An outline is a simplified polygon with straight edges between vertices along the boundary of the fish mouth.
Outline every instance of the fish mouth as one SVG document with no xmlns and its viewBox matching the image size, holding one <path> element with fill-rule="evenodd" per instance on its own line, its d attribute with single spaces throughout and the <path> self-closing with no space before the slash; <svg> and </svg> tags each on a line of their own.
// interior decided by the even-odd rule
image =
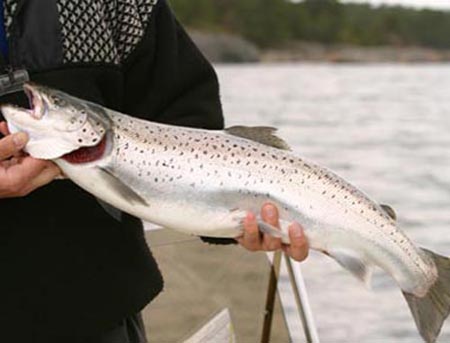
<svg viewBox="0 0 450 343">
<path fill-rule="evenodd" d="M 23 87 L 24 92 L 28 98 L 29 108 L 24 110 L 29 113 L 31 117 L 37 120 L 41 120 L 46 113 L 47 113 L 48 109 L 48 105 L 38 91 L 31 84 L 27 83 Z"/>
</svg>

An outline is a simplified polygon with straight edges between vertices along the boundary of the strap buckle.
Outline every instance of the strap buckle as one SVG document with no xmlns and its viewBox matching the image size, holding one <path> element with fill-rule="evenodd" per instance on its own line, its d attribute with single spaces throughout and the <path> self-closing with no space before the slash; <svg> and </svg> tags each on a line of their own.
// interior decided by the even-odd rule
<svg viewBox="0 0 450 343">
<path fill-rule="evenodd" d="M 18 69 L 16 70 L 10 70 L 5 74 L 0 74 L 0 96 L 21 91 L 23 90 L 23 85 L 30 80 L 27 70 L 23 69 Z"/>
</svg>

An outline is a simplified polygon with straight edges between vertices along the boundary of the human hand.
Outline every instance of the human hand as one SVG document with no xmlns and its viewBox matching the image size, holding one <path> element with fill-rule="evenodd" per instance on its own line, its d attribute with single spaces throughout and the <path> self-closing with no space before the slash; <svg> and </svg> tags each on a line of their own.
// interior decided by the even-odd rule
<svg viewBox="0 0 450 343">
<path fill-rule="evenodd" d="M 22 149 L 26 144 L 28 140 L 28 136 L 22 132 L 14 134 L 10 134 L 8 130 L 5 122 L 0 122 L 0 132 L 7 137 L 0 138 L 0 198 L 20 197 L 28 194 L 34 190 L 50 182 L 62 172 L 53 162 L 35 159 L 22 153 Z"/>
<path fill-rule="evenodd" d="M 248 213 L 244 221 L 244 235 L 236 240 L 246 249 L 252 251 L 273 251 L 281 249 L 296 261 L 304 261 L 308 255 L 309 247 L 307 240 L 304 234 L 303 229 L 298 223 L 292 223 L 289 227 L 289 235 L 291 243 L 290 245 L 282 244 L 281 239 L 270 236 L 266 234 L 261 235 L 258 227 L 256 218 L 253 213 Z M 263 204 L 261 211 L 261 216 L 264 221 L 273 226 L 279 228 L 279 219 L 277 207 L 270 203 Z"/>
</svg>

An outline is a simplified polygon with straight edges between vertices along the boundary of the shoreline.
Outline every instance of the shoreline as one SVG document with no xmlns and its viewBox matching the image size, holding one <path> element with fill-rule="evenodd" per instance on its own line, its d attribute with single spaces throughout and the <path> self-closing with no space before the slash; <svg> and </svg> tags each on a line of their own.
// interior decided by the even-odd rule
<svg viewBox="0 0 450 343">
<path fill-rule="evenodd" d="M 241 37 L 225 33 L 215 33 L 189 30 L 190 36 L 206 57 L 213 63 L 286 63 L 305 62 L 352 63 L 368 64 L 377 63 L 441 63 L 450 62 L 450 49 L 441 50 L 416 46 L 359 46 L 336 44 L 329 45 L 315 42 L 304 42 L 296 41 L 279 48 L 262 49 Z"/>
</svg>

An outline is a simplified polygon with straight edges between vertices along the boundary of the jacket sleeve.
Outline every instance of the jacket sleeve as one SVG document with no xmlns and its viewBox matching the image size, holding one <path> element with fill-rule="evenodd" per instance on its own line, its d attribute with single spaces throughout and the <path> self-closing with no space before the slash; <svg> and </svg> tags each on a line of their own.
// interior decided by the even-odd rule
<svg viewBox="0 0 450 343">
<path fill-rule="evenodd" d="M 165 0 L 158 0 L 148 24 L 144 38 L 129 57 L 124 67 L 124 101 L 123 108 L 125 112 L 134 115 L 150 120 L 168 124 L 209 129 L 222 129 L 224 124 L 217 77 L 213 68 L 191 40 L 183 28 L 176 19 Z M 215 244 L 226 244 L 235 243 L 234 239 L 218 239 L 201 237 L 204 241 Z"/>
</svg>

